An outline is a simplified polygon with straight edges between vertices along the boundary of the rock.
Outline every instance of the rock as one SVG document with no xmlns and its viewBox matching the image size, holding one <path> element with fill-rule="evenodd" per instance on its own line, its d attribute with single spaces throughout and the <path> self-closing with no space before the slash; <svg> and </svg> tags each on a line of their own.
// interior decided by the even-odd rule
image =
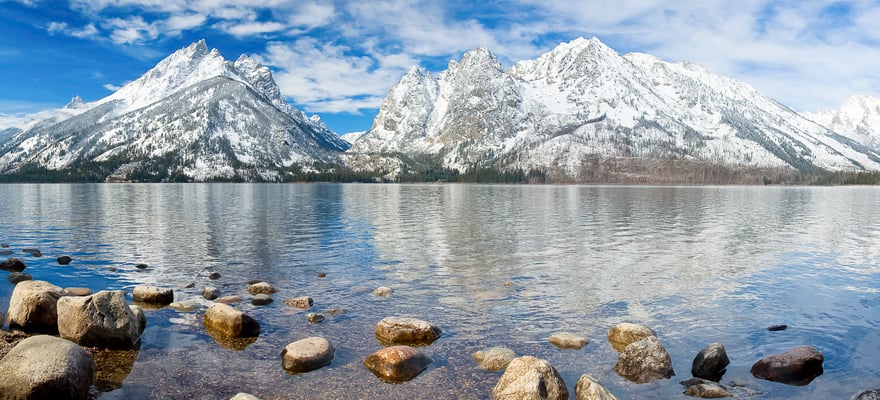
<svg viewBox="0 0 880 400">
<path fill-rule="evenodd" d="M 575 388 L 575 400 L 617 400 L 617 398 L 607 390 L 607 389 L 591 376 L 587 374 L 583 374 L 578 381 Z"/>
<path fill-rule="evenodd" d="M 30 274 L 19 272 L 12 272 L 7 276 L 7 280 L 14 285 L 24 281 L 32 280 L 32 276 Z"/>
<path fill-rule="evenodd" d="M 2 243 L 1 245 L 0 243 L 0 248 L 9 248 L 9 245 L 6 243 Z"/>
<path fill-rule="evenodd" d="M 217 299 L 219 295 L 219 291 L 217 288 L 213 287 L 207 287 L 203 289 L 202 294 L 203 298 L 207 299 L 208 300 L 213 300 Z"/>
<path fill-rule="evenodd" d="M 260 294 L 272 294 L 278 291 L 270 284 L 266 282 L 257 282 L 259 283 L 250 284 L 247 289 L 249 293 L 253 295 Z"/>
<path fill-rule="evenodd" d="M 608 339 L 613 348 L 619 352 L 623 351 L 629 344 L 639 341 L 652 336 L 656 336 L 656 333 L 651 329 L 642 325 L 630 323 L 621 323 L 612 328 L 608 334 Z"/>
<path fill-rule="evenodd" d="M 34 257 L 38 257 L 36 258 L 42 257 L 42 253 L 39 249 L 31 248 L 26 248 L 21 250 L 23 251 L 21 252 L 27 253 Z"/>
<path fill-rule="evenodd" d="M 316 276 L 319 278 L 326 278 L 327 274 L 325 273 L 320 273 Z"/>
<path fill-rule="evenodd" d="M 195 282 L 188 282 L 180 286 L 184 289 L 188 289 L 196 287 L 195 286 Z"/>
<path fill-rule="evenodd" d="M 580 349 L 586 345 L 589 341 L 585 338 L 568 332 L 562 332 L 551 335 L 549 338 L 549 342 L 559 348 L 564 349 Z"/>
<path fill-rule="evenodd" d="M 441 336 L 442 332 L 440 328 L 425 321 L 413 318 L 393 317 L 387 317 L 377 323 L 375 330 L 375 335 L 382 344 L 389 345 L 407 344 L 416 345 L 422 344 L 426 345 L 431 343 Z"/>
<path fill-rule="evenodd" d="M 82 346 L 109 349 L 132 349 L 137 346 L 141 335 L 146 327 L 145 317 L 140 308 L 127 306 L 123 290 L 101 291 L 89 296 L 73 296 L 63 297 L 58 300 L 58 329 L 60 336 Z"/>
<path fill-rule="evenodd" d="M 330 364 L 334 356 L 335 349 L 330 342 L 323 338 L 319 337 L 311 337 L 288 344 L 281 353 L 282 363 L 283 369 L 290 373 L 301 373 L 314 370 Z"/>
<path fill-rule="evenodd" d="M 4 399 L 80 399 L 84 400 L 89 398 L 89 389 L 94 380 L 96 372 L 95 363 L 86 351 L 70 341 L 46 335 L 38 335 L 23 340 L 10 351 L 0 362 L 0 396 Z"/>
<path fill-rule="evenodd" d="M 767 328 L 768 331 L 783 331 L 787 329 L 789 327 L 788 326 L 784 324 L 779 324 L 781 325 L 772 325 L 768 327 Z"/>
<path fill-rule="evenodd" d="M 316 313 L 308 313 L 306 316 L 307 321 L 310 323 L 318 323 L 322 322 L 325 318 L 322 314 Z"/>
<path fill-rule="evenodd" d="M 365 359 L 364 364 L 371 372 L 385 382 L 394 383 L 409 381 L 417 376 L 426 369 L 432 360 L 417 350 L 409 346 L 402 345 L 388 347 L 377 351 L 370 355 Z"/>
<path fill-rule="evenodd" d="M 8 271 L 19 272 L 23 271 L 26 267 L 23 261 L 17 258 L 12 257 L 7 259 L 0 264 L 0 269 Z"/>
<path fill-rule="evenodd" d="M 167 305 L 173 302 L 174 300 L 173 290 L 169 288 L 161 288 L 153 286 L 143 285 L 139 285 L 134 288 L 132 297 L 135 302 L 139 302 L 151 304 Z"/>
<path fill-rule="evenodd" d="M 149 265 L 142 263 L 135 265 L 135 268 L 140 270 L 147 269 Z"/>
<path fill-rule="evenodd" d="M 229 400 L 261 400 L 261 399 L 253 395 L 245 393 L 238 393 Z"/>
<path fill-rule="evenodd" d="M 56 259 L 56 260 L 59 265 L 67 265 L 71 263 L 72 262 L 72 258 L 68 256 L 61 256 Z"/>
<path fill-rule="evenodd" d="M 248 315 L 228 305 L 220 303 L 214 303 L 208 309 L 204 317 L 204 322 L 206 329 L 210 329 L 221 333 L 226 336 L 233 337 L 254 337 L 259 336 L 260 330 L 260 326 L 258 322 Z"/>
<path fill-rule="evenodd" d="M 311 307 L 314 303 L 312 298 L 307 296 L 301 296 L 303 297 L 298 297 L 284 300 L 284 304 L 294 307 L 303 309 L 307 309 Z"/>
<path fill-rule="evenodd" d="M 780 354 L 767 356 L 756 362 L 751 369 L 752 375 L 760 379 L 800 386 L 809 384 L 815 377 L 819 376 L 824 372 L 823 367 L 824 356 L 815 348 L 808 346 L 799 346 Z"/>
<path fill-rule="evenodd" d="M 6 256 L 13 255 L 14 253 L 14 251 L 4 248 L 5 249 L 0 250 L 0 255 Z"/>
<path fill-rule="evenodd" d="M 244 301 L 242 300 L 244 299 L 239 296 L 229 295 L 231 296 L 224 296 L 216 299 L 215 301 L 216 303 L 227 304 L 231 304 L 238 303 Z"/>
<path fill-rule="evenodd" d="M 57 332 L 57 308 L 56 304 L 61 295 L 61 288 L 44 281 L 36 281 L 32 280 L 21 282 L 15 286 L 9 303 L 8 316 L 10 327 L 16 327 L 29 332 L 47 332 L 52 333 Z"/>
<path fill-rule="evenodd" d="M 569 395 L 566 385 L 556 369 L 547 361 L 530 356 L 524 356 L 512 360 L 499 380 L 493 390 L 494 400 L 524 400 L 528 399 L 543 400 L 567 400 Z"/>
<path fill-rule="evenodd" d="M 373 296 L 381 297 L 385 298 L 390 296 L 393 292 L 392 288 L 381 286 L 383 287 L 379 287 L 372 291 Z"/>
<path fill-rule="evenodd" d="M 272 297 L 266 294 L 257 294 L 252 298 L 251 303 L 251 304 L 259 306 L 264 306 L 269 304 L 273 301 Z"/>
<path fill-rule="evenodd" d="M 852 396 L 851 400 L 880 400 L 880 389 L 872 389 L 870 390 L 865 390 L 858 393 Z"/>
<path fill-rule="evenodd" d="M 512 360 L 516 358 L 516 355 L 514 351 L 510 349 L 502 347 L 493 347 L 488 349 L 475 352 L 472 355 L 482 368 L 491 371 L 500 371 L 505 369 Z"/>
<path fill-rule="evenodd" d="M 702 398 L 719 398 L 734 397 L 723 387 L 715 382 L 711 382 L 707 383 L 703 383 L 690 386 L 683 393 L 688 396 Z"/>
<path fill-rule="evenodd" d="M 694 377 L 701 378 L 716 382 L 720 381 L 724 374 L 729 363 L 729 359 L 722 343 L 713 343 L 701 350 L 693 360 L 691 372 Z"/>
<path fill-rule="evenodd" d="M 96 364 L 97 370 L 94 384 L 94 388 L 104 393 L 121 388 L 125 379 L 129 376 L 138 357 L 139 353 L 139 349 L 125 350 L 118 350 L 91 348 L 84 348 L 91 356 Z"/>
<path fill-rule="evenodd" d="M 92 290 L 88 288 L 80 287 L 69 287 L 62 290 L 62 296 L 88 296 L 92 294 Z"/>
<path fill-rule="evenodd" d="M 191 299 L 190 300 L 186 300 L 178 302 L 174 302 L 168 305 L 171 308 L 177 311 L 182 312 L 190 312 L 195 311 L 199 309 L 201 305 L 198 301 Z"/>
<path fill-rule="evenodd" d="M 672 365 L 670 356 L 666 350 L 655 336 L 651 336 L 628 345 L 619 356 L 618 362 L 615 366 L 615 371 L 623 378 L 639 383 L 644 383 L 662 379 L 669 378 L 675 375 Z"/>
<path fill-rule="evenodd" d="M 247 283 L 248 285 L 252 285 L 257 283 L 266 282 L 260 279 L 250 279 L 252 280 L 248 280 Z"/>
<path fill-rule="evenodd" d="M 327 310 L 326 311 L 327 314 L 332 316 L 341 315 L 346 313 L 346 310 L 344 309 L 336 308 L 332 308 Z"/>
<path fill-rule="evenodd" d="M 208 276 L 209 279 L 212 280 L 216 280 L 220 278 L 221 278 L 221 274 L 218 272 L 211 272 Z"/>
</svg>

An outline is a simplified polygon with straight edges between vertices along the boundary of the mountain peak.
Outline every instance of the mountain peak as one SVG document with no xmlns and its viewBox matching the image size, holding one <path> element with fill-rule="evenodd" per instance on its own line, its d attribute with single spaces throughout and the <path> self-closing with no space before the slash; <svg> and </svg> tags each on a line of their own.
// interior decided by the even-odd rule
<svg viewBox="0 0 880 400">
<path fill-rule="evenodd" d="M 500 70 L 500 64 L 494 54 L 487 48 L 482 46 L 467 52 L 463 56 L 460 63 L 462 65 L 467 65 L 471 66 L 482 65 L 490 66 Z"/>
<path fill-rule="evenodd" d="M 82 108 L 85 104 L 85 103 L 82 98 L 78 95 L 76 95 L 63 107 L 66 109 L 75 109 Z"/>
</svg>

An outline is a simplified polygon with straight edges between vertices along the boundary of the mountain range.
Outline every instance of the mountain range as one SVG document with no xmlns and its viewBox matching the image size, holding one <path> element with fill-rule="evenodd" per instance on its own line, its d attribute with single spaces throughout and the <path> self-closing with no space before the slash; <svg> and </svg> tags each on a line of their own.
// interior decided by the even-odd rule
<svg viewBox="0 0 880 400">
<path fill-rule="evenodd" d="M 341 168 L 391 180 L 429 168 L 460 173 L 479 170 L 514 172 L 552 182 L 720 183 L 766 183 L 768 178 L 817 171 L 845 172 L 880 171 L 880 100 L 862 96 L 850 99 L 840 110 L 801 115 L 742 82 L 716 75 L 693 63 L 669 63 L 643 53 L 619 54 L 597 39 L 578 39 L 562 44 L 536 59 L 521 61 L 506 70 L 488 49 L 478 47 L 435 76 L 412 67 L 387 94 L 369 131 L 340 136 L 328 129 L 316 116 L 309 117 L 286 102 L 269 69 L 246 55 L 229 62 L 202 40 L 172 54 L 142 76 L 106 98 L 88 104 L 76 97 L 65 108 L 47 112 L 18 127 L 0 131 L 0 174 L 48 173 L 57 181 L 65 176 L 98 180 L 156 180 L 160 179 L 278 181 L 302 171 L 331 172 Z"/>
</svg>

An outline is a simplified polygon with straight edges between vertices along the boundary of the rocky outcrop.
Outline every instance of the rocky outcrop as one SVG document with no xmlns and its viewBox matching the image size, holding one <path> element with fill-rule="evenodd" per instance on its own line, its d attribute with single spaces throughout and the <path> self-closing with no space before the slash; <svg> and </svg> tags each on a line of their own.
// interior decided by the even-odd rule
<svg viewBox="0 0 880 400">
<path fill-rule="evenodd" d="M 493 390 L 494 400 L 567 400 L 569 395 L 566 385 L 556 369 L 547 361 L 530 356 L 524 356 L 515 359 L 508 365 L 504 373 L 497 383 Z"/>
<path fill-rule="evenodd" d="M 166 305 L 171 304 L 174 300 L 173 290 L 169 288 L 161 288 L 153 286 L 143 285 L 139 285 L 134 288 L 132 296 L 134 301 L 137 302 L 160 305 Z"/>
<path fill-rule="evenodd" d="M 475 352 L 472 355 L 482 368 L 491 371 L 500 371 L 505 369 L 516 356 L 515 352 L 510 349 L 502 347 L 493 347 L 488 349 Z"/>
<path fill-rule="evenodd" d="M 139 307 L 126 305 L 124 291 L 101 291 L 93 295 L 80 297 L 76 296 L 63 297 L 58 300 L 58 328 L 60 336 L 82 346 L 112 349 L 131 349 L 136 347 L 146 326 L 144 315 Z"/>
<path fill-rule="evenodd" d="M 335 349 L 330 342 L 323 338 L 319 337 L 311 337 L 288 344 L 281 353 L 282 365 L 285 370 L 290 373 L 301 373 L 314 370 L 330 364 L 334 356 Z"/>
<path fill-rule="evenodd" d="M 31 280 L 21 282 L 15 286 L 10 301 L 8 312 L 9 326 L 32 332 L 48 332 L 53 333 L 57 331 L 57 300 L 62 297 L 62 289 L 48 282 Z"/>
<path fill-rule="evenodd" d="M 630 344 L 620 354 L 615 370 L 621 377 L 637 383 L 644 383 L 669 378 L 675 375 L 672 365 L 670 355 L 655 336 L 651 336 L 647 338 Z"/>
<path fill-rule="evenodd" d="M 730 361 L 727 355 L 726 350 L 722 343 L 713 343 L 701 350 L 693 360 L 691 372 L 694 377 L 701 378 L 717 382 L 722 378 Z"/>
<path fill-rule="evenodd" d="M 95 378 L 96 366 L 89 354 L 72 342 L 51 336 L 39 335 L 20 341 L 0 362 L 0 398 L 7 399 L 80 399 L 84 400 L 89 398 L 89 389 Z"/>
<path fill-rule="evenodd" d="M 414 318 L 394 317 L 387 317 L 377 323 L 375 330 L 375 335 L 380 342 L 386 345 L 396 345 L 400 344 L 413 345 L 426 345 L 431 343 L 441 336 L 442 330 L 438 327 L 428 322 Z"/>
<path fill-rule="evenodd" d="M 248 315 L 228 305 L 220 303 L 214 303 L 207 310 L 204 317 L 204 322 L 206 329 L 215 331 L 224 335 L 224 336 L 236 338 L 241 337 L 254 337 L 259 336 L 260 330 L 260 326 L 258 322 Z"/>
<path fill-rule="evenodd" d="M 800 386 L 809 384 L 815 377 L 819 376 L 824 372 L 823 368 L 824 356 L 815 348 L 808 346 L 799 346 L 783 353 L 768 356 L 763 358 L 754 364 L 751 369 L 752 375 L 760 379 Z"/>
<path fill-rule="evenodd" d="M 629 344 L 639 341 L 652 336 L 656 336 L 656 333 L 651 329 L 642 325 L 630 323 L 621 323 L 609 330 L 608 339 L 613 348 L 619 352 L 624 350 Z"/>
<path fill-rule="evenodd" d="M 550 343 L 559 348 L 564 349 L 581 349 L 589 342 L 586 338 L 567 332 L 560 332 L 552 335 L 548 339 Z"/>
<path fill-rule="evenodd" d="M 371 372 L 385 382 L 396 383 L 408 381 L 416 377 L 429 366 L 432 360 L 416 349 L 409 346 L 402 345 L 388 347 L 374 352 L 365 359 L 364 364 Z"/>
<path fill-rule="evenodd" d="M 575 388 L 575 400 L 617 400 L 617 398 L 607 390 L 607 389 L 591 376 L 587 374 L 583 374 L 578 381 Z"/>
</svg>

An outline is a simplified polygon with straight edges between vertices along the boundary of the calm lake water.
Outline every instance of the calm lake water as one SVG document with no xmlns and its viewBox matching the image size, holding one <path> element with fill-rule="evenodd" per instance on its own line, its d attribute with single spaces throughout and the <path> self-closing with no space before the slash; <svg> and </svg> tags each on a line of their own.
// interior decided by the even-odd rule
<svg viewBox="0 0 880 400">
<path fill-rule="evenodd" d="M 732 361 L 723 382 L 735 381 L 765 393 L 759 399 L 846 399 L 859 390 L 880 386 L 880 188 L 499 186 L 455 185 L 100 184 L 96 185 L 0 185 L 0 242 L 8 243 L 28 265 L 26 272 L 59 285 L 128 290 L 142 282 L 175 288 L 176 300 L 198 297 L 204 286 L 218 286 L 224 295 L 246 295 L 246 281 L 259 277 L 280 290 L 271 306 L 238 305 L 262 323 L 263 335 L 241 351 L 207 336 L 200 321 L 205 309 L 185 314 L 167 308 L 147 311 L 148 325 L 134 363 L 118 367 L 125 381 L 106 388 L 100 399 L 227 399 L 241 390 L 268 399 L 318 398 L 337 399 L 488 399 L 501 373 L 480 370 L 470 353 L 497 345 L 549 360 L 560 371 L 572 394 L 579 375 L 590 372 L 620 399 L 685 399 L 678 381 L 689 377 L 692 359 L 707 343 L 723 342 Z M 381 347 L 372 333 L 376 322 L 387 316 L 411 316 L 431 321 L 445 330 L 442 338 L 421 350 L 435 361 L 420 377 L 403 384 L 383 384 L 362 365 L 364 357 Z M 617 355 L 605 339 L 609 328 L 623 321 L 651 326 L 672 356 L 676 378 L 642 385 L 622 380 L 613 370 Z M 754 379 L 748 371 L 757 359 L 805 343 L 825 354 L 825 373 L 806 386 L 796 387 Z M 314 335 L 326 337 L 338 348 L 332 365 L 303 375 L 288 375 L 281 367 L 280 352 L 287 343 Z M 340 307 L 348 312 L 310 325 L 303 311 L 284 305 L 282 299 L 305 295 L 315 298 L 314 312 Z M 570 330 L 592 340 L 582 350 L 561 350 L 546 342 L 549 334 Z M 13 285 L 0 280 L 0 309 L 6 310 Z M 390 286 L 395 294 L 384 300 L 369 293 L 377 286 Z M 53 260 L 62 254 L 74 257 L 71 266 L 60 266 Z M 30 246 L 45 254 L 37 259 L 19 251 Z M 787 331 L 768 332 L 766 326 L 787 323 Z M 218 281 L 207 280 L 210 270 L 223 274 Z M 151 266 L 145 271 L 133 267 L 140 262 Z M 196 282 L 196 288 L 181 289 L 186 282 Z"/>
</svg>

